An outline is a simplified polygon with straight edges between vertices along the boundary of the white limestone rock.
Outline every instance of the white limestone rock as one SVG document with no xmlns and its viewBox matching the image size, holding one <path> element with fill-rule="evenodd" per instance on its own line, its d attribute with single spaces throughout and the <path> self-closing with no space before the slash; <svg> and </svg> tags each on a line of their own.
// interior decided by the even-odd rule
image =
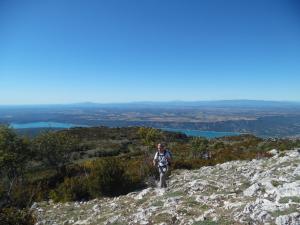
<svg viewBox="0 0 300 225">
<path fill-rule="evenodd" d="M 298 212 L 294 212 L 296 213 L 292 213 L 287 215 L 283 215 L 276 218 L 275 224 L 278 225 L 299 225 L 300 223 L 300 213 Z"/>
<path fill-rule="evenodd" d="M 279 157 L 278 151 L 272 158 L 247 161 L 234 161 L 214 166 L 208 166 L 195 170 L 178 170 L 171 175 L 168 189 L 148 188 L 114 198 L 104 198 L 83 202 L 72 202 L 64 203 L 44 202 L 34 203 L 31 207 L 37 218 L 36 225 L 73 224 L 89 225 L 108 224 L 171 224 L 190 225 L 201 220 L 216 221 L 217 224 L 220 218 L 226 218 L 228 224 L 254 224 L 300 225 L 300 164 L 300 155 L 298 150 L 284 151 L 284 156 Z"/>
</svg>

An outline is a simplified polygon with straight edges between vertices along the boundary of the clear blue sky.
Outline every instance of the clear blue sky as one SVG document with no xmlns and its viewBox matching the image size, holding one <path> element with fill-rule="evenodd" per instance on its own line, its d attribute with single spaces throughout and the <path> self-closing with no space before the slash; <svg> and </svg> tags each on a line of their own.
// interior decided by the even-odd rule
<svg viewBox="0 0 300 225">
<path fill-rule="evenodd" d="M 0 104 L 68 103 L 85 101 L 102 102 L 124 102 L 150 100 L 155 101 L 178 100 L 254 99 L 300 101 L 300 3 L 296 0 L 184 0 L 135 0 L 109 0 L 105 1 L 77 0 L 43 0 L 30 1 L 0 0 Z"/>
</svg>

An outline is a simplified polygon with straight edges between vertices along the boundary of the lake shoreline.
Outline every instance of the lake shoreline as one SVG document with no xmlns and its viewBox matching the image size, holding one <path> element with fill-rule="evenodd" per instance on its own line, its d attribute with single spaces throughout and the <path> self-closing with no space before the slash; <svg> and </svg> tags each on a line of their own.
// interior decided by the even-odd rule
<svg viewBox="0 0 300 225">
<path fill-rule="evenodd" d="M 76 127 L 93 127 L 86 125 L 69 123 L 55 122 L 47 121 L 49 122 L 42 121 L 41 122 L 19 123 L 10 123 L 9 126 L 13 128 L 18 130 L 25 129 L 42 129 L 40 130 L 55 129 L 59 130 L 62 129 L 68 129 Z M 192 129 L 169 128 L 164 127 L 162 128 L 157 128 L 164 131 L 175 132 L 179 132 L 187 135 L 188 136 L 200 137 L 211 138 L 215 138 L 227 136 L 235 136 L 242 135 L 242 133 L 237 132 L 215 131 L 196 130 Z"/>
</svg>

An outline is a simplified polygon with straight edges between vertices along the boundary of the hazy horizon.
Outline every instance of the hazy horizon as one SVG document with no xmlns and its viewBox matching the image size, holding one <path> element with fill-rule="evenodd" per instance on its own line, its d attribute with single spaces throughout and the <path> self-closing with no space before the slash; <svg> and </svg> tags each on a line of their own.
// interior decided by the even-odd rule
<svg viewBox="0 0 300 225">
<path fill-rule="evenodd" d="M 91 104 L 100 105 L 107 105 L 111 104 L 115 105 L 120 104 L 120 105 L 125 104 L 123 105 L 130 104 L 161 104 L 166 103 L 170 104 L 175 103 L 208 103 L 229 102 L 239 102 L 244 103 L 248 102 L 259 103 L 285 103 L 296 104 L 300 104 L 300 101 L 277 100 L 275 100 L 255 99 L 218 99 L 214 100 L 189 100 L 191 101 L 185 100 L 179 100 L 153 101 L 149 100 L 139 101 L 114 102 L 92 102 L 88 101 L 78 102 L 56 103 L 37 103 L 31 104 L 27 103 L 17 104 L 0 104 L 0 106 L 37 106 L 58 105 L 83 105 L 87 104 L 87 105 Z"/>
</svg>

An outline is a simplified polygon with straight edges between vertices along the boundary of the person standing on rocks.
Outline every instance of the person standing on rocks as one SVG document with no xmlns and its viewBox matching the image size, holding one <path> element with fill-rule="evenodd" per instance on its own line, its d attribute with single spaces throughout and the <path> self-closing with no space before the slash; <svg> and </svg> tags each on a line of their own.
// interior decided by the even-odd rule
<svg viewBox="0 0 300 225">
<path fill-rule="evenodd" d="M 160 143 L 157 146 L 158 151 L 156 153 L 153 160 L 153 165 L 158 167 L 160 177 L 159 186 L 161 188 L 167 187 L 166 180 L 166 174 L 171 163 L 171 156 L 170 152 L 166 149 L 164 144 Z"/>
</svg>

